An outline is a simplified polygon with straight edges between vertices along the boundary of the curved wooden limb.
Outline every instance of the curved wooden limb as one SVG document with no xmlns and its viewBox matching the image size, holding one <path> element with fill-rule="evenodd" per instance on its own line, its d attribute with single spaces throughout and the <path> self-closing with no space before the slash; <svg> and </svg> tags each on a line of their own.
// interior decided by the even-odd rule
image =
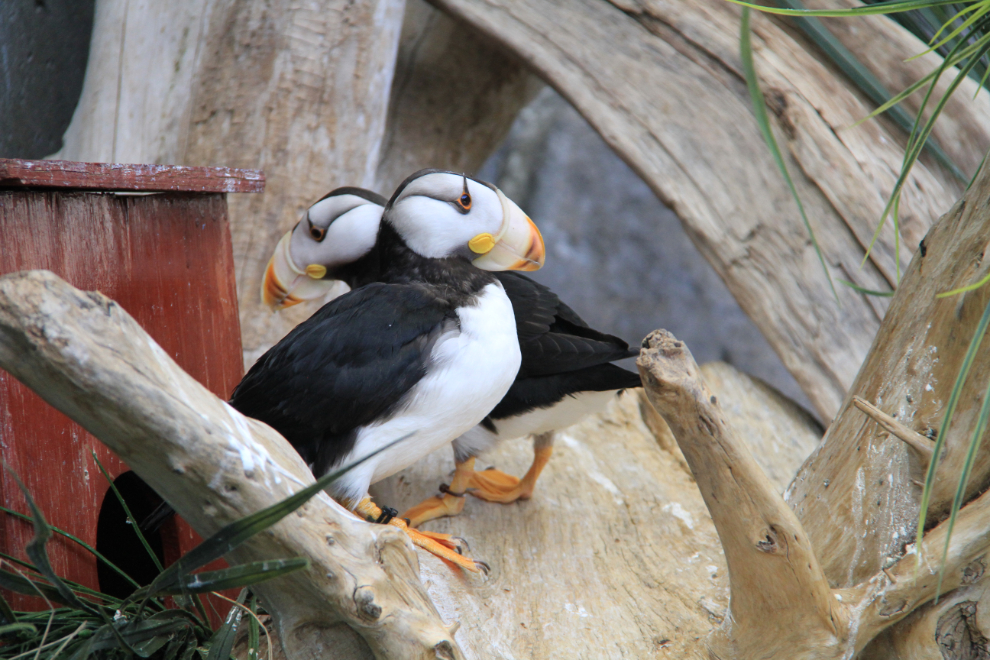
<svg viewBox="0 0 990 660">
<path fill-rule="evenodd" d="M 728 566 L 730 582 L 730 608 L 724 623 L 710 641 L 716 656 L 724 658 L 766 658 L 803 657 L 843 641 L 848 633 L 848 609 L 835 599 L 802 524 L 757 465 L 748 449 L 728 425 L 715 397 L 705 384 L 687 346 L 665 330 L 654 331 L 644 341 L 644 349 L 637 361 L 648 398 L 668 424 L 693 473 L 719 535 Z"/>
<path fill-rule="evenodd" d="M 120 306 L 99 293 L 79 291 L 46 270 L 0 276 L 0 365 L 114 450 L 204 536 L 245 515 L 275 503 L 313 481 L 312 474 L 290 445 L 268 426 L 242 416 L 183 372 Z M 417 558 L 406 534 L 388 525 L 368 525 L 322 494 L 292 515 L 241 545 L 230 558 L 237 562 L 296 556 L 309 557 L 311 568 L 254 587 L 276 619 L 280 639 L 293 660 L 322 657 L 321 648 L 340 650 L 338 657 L 414 658 L 463 658 L 419 580 Z"/>
</svg>

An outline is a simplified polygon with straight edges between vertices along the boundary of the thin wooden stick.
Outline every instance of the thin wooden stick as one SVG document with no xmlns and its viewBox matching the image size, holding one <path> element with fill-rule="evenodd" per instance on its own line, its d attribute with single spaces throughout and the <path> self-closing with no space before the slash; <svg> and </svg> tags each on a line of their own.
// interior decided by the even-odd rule
<svg viewBox="0 0 990 660">
<path fill-rule="evenodd" d="M 915 450 L 922 459 L 926 468 L 932 458 L 934 443 L 927 437 L 909 428 L 898 420 L 884 412 L 861 397 L 853 396 L 853 404 L 882 427 L 890 434 L 906 443 L 910 447 Z"/>
</svg>

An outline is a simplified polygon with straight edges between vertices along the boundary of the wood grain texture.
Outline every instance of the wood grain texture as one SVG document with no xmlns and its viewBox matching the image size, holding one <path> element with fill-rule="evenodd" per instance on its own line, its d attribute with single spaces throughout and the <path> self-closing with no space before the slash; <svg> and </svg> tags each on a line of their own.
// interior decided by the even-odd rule
<svg viewBox="0 0 990 660">
<path fill-rule="evenodd" d="M 475 173 L 506 136 L 516 115 L 544 85 L 524 64 L 474 28 L 433 8 L 423 0 L 407 0 L 388 112 L 388 121 L 376 177 L 377 189 L 387 197 L 411 173 L 426 167 L 470 173 Z"/>
<path fill-rule="evenodd" d="M 109 163 L 87 163 L 51 160 L 37 161 L 10 159 L 0 159 L 0 189 L 28 187 L 90 189 L 105 191 L 184 192 L 227 193 L 239 192 L 254 193 L 264 191 L 264 173 L 258 170 Z"/>
<path fill-rule="evenodd" d="M 357 3 L 347 0 L 244 2 L 229 0 L 180 0 L 164 3 L 98 0 L 91 49 L 82 96 L 57 158 L 109 162 L 170 163 L 194 166 L 219 165 L 263 169 L 268 180 L 264 194 L 230 198 L 230 215 L 245 360 L 249 363 L 319 306 L 316 302 L 275 316 L 261 305 L 259 289 L 264 267 L 278 238 L 295 223 L 310 204 L 331 189 L 343 185 L 373 186 L 385 127 L 389 94 L 404 9 L 404 0 L 377 0 Z"/>
<path fill-rule="evenodd" d="M 226 398 L 242 376 L 232 257 L 225 201 L 222 195 L 167 194 L 136 197 L 89 193 L 0 191 L 0 274 L 41 268 L 55 272 L 77 285 L 113 295 L 185 370 L 213 393 Z M 4 371 L 0 373 L 0 441 L 5 462 L 21 477 L 51 524 L 69 531 L 95 547 L 98 515 L 108 486 L 89 453 L 94 450 L 114 478 L 129 468 L 111 451 Z M 94 557 L 58 536 L 48 546 L 55 572 L 95 589 L 99 587 Z M 29 524 L 0 515 L 0 551 L 20 557 L 33 534 Z M 12 478 L 0 470 L 0 500 L 8 507 L 26 513 L 27 505 Z M 167 530 L 180 547 L 166 549 L 169 555 L 191 548 L 199 539 L 186 524 Z"/>
<path fill-rule="evenodd" d="M 754 122 L 739 59 L 740 8 L 721 0 L 658 2 L 583 0 L 566 3 L 514 0 L 434 0 L 434 4 L 499 41 L 568 99 L 615 150 L 680 217 L 690 235 L 794 375 L 824 421 L 833 418 L 866 355 L 887 305 L 837 285 L 841 307 L 835 303 L 792 199 Z M 902 242 L 896 256 L 893 232 L 884 230 L 865 268 L 859 267 L 903 157 L 898 137 L 880 122 L 854 123 L 870 111 L 850 85 L 818 61 L 818 55 L 776 22 L 756 13 L 753 20 L 755 62 L 787 161 L 833 277 L 845 279 L 870 289 L 888 290 L 928 226 L 951 205 L 961 189 L 943 172 L 922 162 L 910 177 L 902 207 Z M 903 31 L 890 21 L 878 25 L 872 41 L 894 51 L 891 59 L 903 60 L 914 53 L 897 51 L 905 41 L 886 37 Z M 986 147 L 978 134 L 970 148 L 978 161 Z"/>
<path fill-rule="evenodd" d="M 168 501 L 204 536 L 248 514 L 270 506 L 313 481 L 313 475 L 289 444 L 268 426 L 244 417 L 181 370 L 122 307 L 99 293 L 79 291 L 48 271 L 27 271 L 0 277 L 0 366 L 103 441 Z M 325 493 L 320 493 L 299 510 L 242 544 L 229 555 L 233 563 L 299 556 L 310 559 L 310 568 L 253 587 L 275 618 L 288 658 L 304 660 L 333 656 L 456 660 L 463 657 L 419 582 L 416 556 L 408 537 L 394 527 L 366 523 L 332 501 Z"/>
<path fill-rule="evenodd" d="M 455 636 L 467 656 L 479 660 L 510 658 L 548 660 L 567 657 L 591 660 L 622 658 L 709 658 L 699 641 L 723 618 L 728 602 L 725 565 L 711 519 L 675 440 L 639 391 L 626 392 L 605 412 L 561 432 L 532 499 L 506 506 L 469 498 L 462 516 L 429 522 L 428 529 L 458 534 L 469 542 L 473 556 L 490 561 L 493 571 L 485 582 L 453 580 L 441 561 L 419 554 L 425 583 L 444 619 L 461 623 Z M 776 474 L 792 474 L 820 439 L 820 428 L 791 402 L 725 364 L 715 363 L 701 367 L 732 422 L 739 426 L 761 464 Z M 414 466 L 372 488 L 380 502 L 400 509 L 419 502 L 453 471 L 452 451 L 441 450 Z M 524 439 L 507 442 L 479 460 L 479 466 L 493 465 L 511 474 L 523 474 L 532 458 L 531 442 Z M 775 485 L 779 493 L 787 481 Z"/>
<path fill-rule="evenodd" d="M 841 410 L 818 449 L 798 473 L 788 491 L 788 501 L 803 521 L 832 520 L 835 525 L 810 525 L 808 530 L 819 553 L 833 552 L 823 565 L 834 586 L 853 586 L 905 552 L 905 544 L 913 543 L 924 470 L 920 457 L 854 406 L 851 396 L 858 395 L 922 436 L 948 433 L 929 512 L 929 523 L 937 522 L 946 514 L 978 415 L 983 390 L 990 374 L 990 345 L 982 344 L 955 413 L 952 430 L 940 429 L 946 405 L 969 342 L 990 297 L 987 287 L 959 296 L 938 299 L 935 295 L 979 280 L 990 267 L 982 255 L 990 241 L 990 218 L 985 201 L 990 197 L 990 172 L 985 167 L 970 190 L 929 232 L 924 241 L 925 248 L 916 253 L 887 312 L 872 349 Z M 985 489 L 990 476 L 990 458 L 985 447 L 977 455 L 967 493 L 969 497 Z"/>
</svg>

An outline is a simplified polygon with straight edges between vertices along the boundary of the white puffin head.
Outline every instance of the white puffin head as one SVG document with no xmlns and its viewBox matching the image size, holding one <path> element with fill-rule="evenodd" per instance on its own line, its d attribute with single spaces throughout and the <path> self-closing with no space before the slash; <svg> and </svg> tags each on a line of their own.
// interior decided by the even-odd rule
<svg viewBox="0 0 990 660">
<path fill-rule="evenodd" d="M 276 310 L 325 295 L 333 286 L 337 269 L 351 264 L 368 254 L 376 243 L 382 213 L 387 200 L 374 192 L 358 188 L 344 187 L 330 192 L 309 208 L 296 226 L 281 238 L 267 267 L 262 289 L 262 298 L 265 304 Z"/>
<path fill-rule="evenodd" d="M 476 267 L 487 270 L 538 270 L 543 264 L 545 255 L 543 240 L 537 227 L 523 211 L 494 186 L 456 173 L 436 170 L 422 170 L 408 177 L 398 188 L 386 208 L 383 220 L 392 226 L 410 249 L 423 257 L 438 258 L 461 256 L 470 260 Z"/>
<path fill-rule="evenodd" d="M 336 189 L 311 206 L 297 225 L 283 236 L 269 262 L 262 287 L 262 297 L 265 304 L 276 310 L 325 295 L 347 268 L 370 253 L 376 244 L 382 218 L 387 209 L 387 220 L 411 250 L 429 259 L 463 255 L 479 268 L 490 270 L 537 270 L 544 262 L 544 246 L 539 230 L 518 206 L 492 185 L 453 172 L 422 170 L 409 177 L 398 188 L 390 201 L 371 191 L 349 187 Z"/>
</svg>

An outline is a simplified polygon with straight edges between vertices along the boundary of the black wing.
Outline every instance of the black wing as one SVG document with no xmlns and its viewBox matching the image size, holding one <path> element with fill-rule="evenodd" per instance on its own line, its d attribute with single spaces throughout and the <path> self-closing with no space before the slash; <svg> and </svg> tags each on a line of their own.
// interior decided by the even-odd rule
<svg viewBox="0 0 990 660">
<path fill-rule="evenodd" d="M 582 369 L 638 355 L 638 350 L 629 348 L 628 344 L 620 338 L 590 328 L 578 314 L 565 304 L 548 288 L 517 272 L 495 272 L 494 274 L 502 284 L 513 306 L 522 355 L 522 363 L 518 378 L 550 375 Z"/>
<path fill-rule="evenodd" d="M 354 290 L 328 303 L 297 327 L 257 361 L 234 390 L 229 403 L 245 415 L 267 423 L 281 433 L 314 468 L 314 474 L 322 474 L 353 447 L 357 429 L 391 413 L 401 404 L 405 395 L 426 373 L 430 352 L 438 335 L 457 324 L 456 311 L 421 286 L 376 283 Z"/>
<path fill-rule="evenodd" d="M 535 409 L 550 407 L 568 396 L 581 392 L 599 392 L 638 387 L 642 384 L 638 374 L 612 364 L 607 363 L 583 369 L 557 374 L 517 379 L 498 405 L 489 413 L 488 418 L 495 421 L 516 416 Z"/>
</svg>

